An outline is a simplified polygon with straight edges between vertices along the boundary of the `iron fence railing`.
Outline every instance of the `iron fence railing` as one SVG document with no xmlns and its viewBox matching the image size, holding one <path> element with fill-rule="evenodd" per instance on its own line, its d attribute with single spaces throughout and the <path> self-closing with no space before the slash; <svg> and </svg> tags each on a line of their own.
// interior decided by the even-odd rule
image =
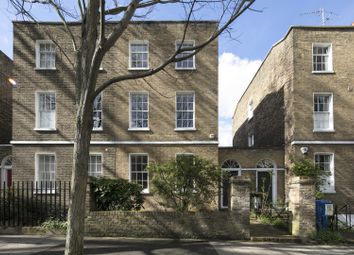
<svg viewBox="0 0 354 255">
<path fill-rule="evenodd" d="M 70 182 L 64 182 L 60 181 L 54 182 L 24 182 L 19 181 L 17 182 L 12 182 L 11 186 L 5 188 L 5 183 L 0 189 L 0 226 L 37 226 L 50 217 L 65 220 L 67 216 L 68 206 L 70 194 Z"/>
</svg>

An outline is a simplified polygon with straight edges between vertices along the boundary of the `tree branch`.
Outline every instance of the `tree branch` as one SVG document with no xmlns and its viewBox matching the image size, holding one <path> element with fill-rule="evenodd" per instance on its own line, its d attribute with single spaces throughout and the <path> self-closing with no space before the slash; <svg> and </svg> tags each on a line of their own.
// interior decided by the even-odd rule
<svg viewBox="0 0 354 255">
<path fill-rule="evenodd" d="M 236 5 L 232 15 L 226 23 L 222 27 L 218 29 L 204 42 L 200 44 L 193 47 L 180 47 L 175 51 L 173 55 L 169 57 L 166 61 L 159 66 L 150 70 L 138 73 L 122 75 L 120 76 L 114 77 L 106 81 L 99 87 L 95 90 L 94 97 L 95 97 L 105 89 L 112 84 L 127 80 L 137 79 L 142 78 L 153 75 L 164 69 L 168 64 L 175 62 L 181 61 L 189 58 L 197 54 L 201 50 L 216 39 L 219 35 L 225 31 L 234 20 L 235 20 L 255 2 L 255 0 L 243 0 Z M 188 51 L 195 51 L 183 57 L 175 57 L 179 54 Z"/>
<path fill-rule="evenodd" d="M 71 38 L 73 45 L 74 52 L 75 51 L 77 51 L 77 46 L 75 38 L 71 30 L 68 25 L 66 20 L 63 14 L 62 14 L 60 6 L 53 1 L 51 0 L 49 0 L 50 5 L 55 9 L 63 24 L 68 33 Z"/>
</svg>

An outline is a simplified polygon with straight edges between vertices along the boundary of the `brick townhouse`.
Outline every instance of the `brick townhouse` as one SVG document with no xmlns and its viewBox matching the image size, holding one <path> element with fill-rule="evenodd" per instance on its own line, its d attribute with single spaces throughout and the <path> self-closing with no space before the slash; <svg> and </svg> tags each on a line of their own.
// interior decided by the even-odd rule
<svg viewBox="0 0 354 255">
<path fill-rule="evenodd" d="M 214 41 L 194 57 L 168 66 L 165 70 L 151 77 L 124 82 L 106 89 L 94 102 L 94 126 L 90 151 L 89 175 L 96 176 L 121 177 L 142 185 L 146 196 L 145 208 L 155 209 L 159 206 L 150 192 L 149 175 L 145 168 L 149 162 L 162 162 L 175 159 L 178 154 L 193 154 L 218 162 L 218 42 Z M 18 181 L 69 181 L 71 176 L 75 105 L 74 100 L 75 94 L 73 69 L 70 63 L 73 57 L 70 40 L 60 23 L 46 22 L 37 25 L 32 22 L 16 22 L 14 24 L 14 75 L 18 85 L 13 92 L 13 180 Z M 157 66 L 172 54 L 182 38 L 185 23 L 169 21 L 132 22 L 122 37 L 104 58 L 98 79 L 99 83 L 118 74 L 134 73 Z M 198 21 L 190 24 L 184 45 L 194 45 L 207 39 L 217 27 L 218 23 L 211 21 Z M 79 23 L 70 23 L 72 29 L 79 34 Z M 55 40 L 60 46 L 61 50 L 55 45 L 51 39 Z M 113 26 L 108 24 L 107 31 Z"/>
<path fill-rule="evenodd" d="M 326 198 L 337 204 L 354 204 L 354 74 L 352 66 L 354 59 L 354 52 L 352 48 L 354 40 L 354 27 L 317 27 L 295 26 L 290 28 L 285 37 L 274 45 L 271 49 L 237 105 L 233 119 L 233 148 L 219 149 L 220 160 L 233 160 L 237 173 L 246 173 L 254 177 L 254 190 L 259 192 L 260 180 L 265 180 L 266 186 L 269 188 L 273 203 L 279 198 L 287 200 L 288 188 L 291 160 L 308 159 L 329 174 L 322 188 Z M 265 176 L 264 172 L 269 168 L 273 174 Z M 262 165 L 265 161 L 268 165 L 265 169 Z M 224 149 L 229 155 L 225 156 Z"/>
<path fill-rule="evenodd" d="M 12 133 L 12 85 L 9 80 L 12 74 L 12 60 L 0 51 L 0 187 L 6 186 L 12 181 L 11 177 L 12 175 L 11 146 L 10 144 Z"/>
</svg>

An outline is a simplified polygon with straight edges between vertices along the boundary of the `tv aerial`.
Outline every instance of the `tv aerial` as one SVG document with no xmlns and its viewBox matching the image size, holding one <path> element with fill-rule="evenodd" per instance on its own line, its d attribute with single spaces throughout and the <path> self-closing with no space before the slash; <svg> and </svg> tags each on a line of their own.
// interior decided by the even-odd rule
<svg viewBox="0 0 354 255">
<path fill-rule="evenodd" d="M 326 25 L 329 20 L 331 20 L 331 17 L 334 16 L 338 16 L 337 14 L 331 11 L 328 11 L 324 9 L 326 8 L 321 8 L 318 10 L 310 12 L 302 13 L 302 15 L 315 15 L 320 17 L 321 21 L 321 25 L 324 26 Z"/>
</svg>

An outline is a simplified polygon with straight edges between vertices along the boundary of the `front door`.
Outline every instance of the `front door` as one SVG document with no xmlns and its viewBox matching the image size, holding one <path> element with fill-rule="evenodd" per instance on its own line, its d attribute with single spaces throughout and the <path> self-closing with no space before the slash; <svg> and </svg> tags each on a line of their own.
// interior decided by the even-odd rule
<svg viewBox="0 0 354 255">
<path fill-rule="evenodd" d="M 264 202 L 271 202 L 272 200 L 272 173 L 269 171 L 257 171 L 257 192 L 262 193 L 262 198 Z"/>
<path fill-rule="evenodd" d="M 228 208 L 229 199 L 230 183 L 230 178 L 233 176 L 237 176 L 239 175 L 239 171 L 224 171 L 228 173 L 228 178 L 223 180 L 221 184 L 221 191 L 220 195 L 221 197 L 220 202 L 221 200 L 221 204 L 220 206 L 225 209 Z"/>
</svg>

